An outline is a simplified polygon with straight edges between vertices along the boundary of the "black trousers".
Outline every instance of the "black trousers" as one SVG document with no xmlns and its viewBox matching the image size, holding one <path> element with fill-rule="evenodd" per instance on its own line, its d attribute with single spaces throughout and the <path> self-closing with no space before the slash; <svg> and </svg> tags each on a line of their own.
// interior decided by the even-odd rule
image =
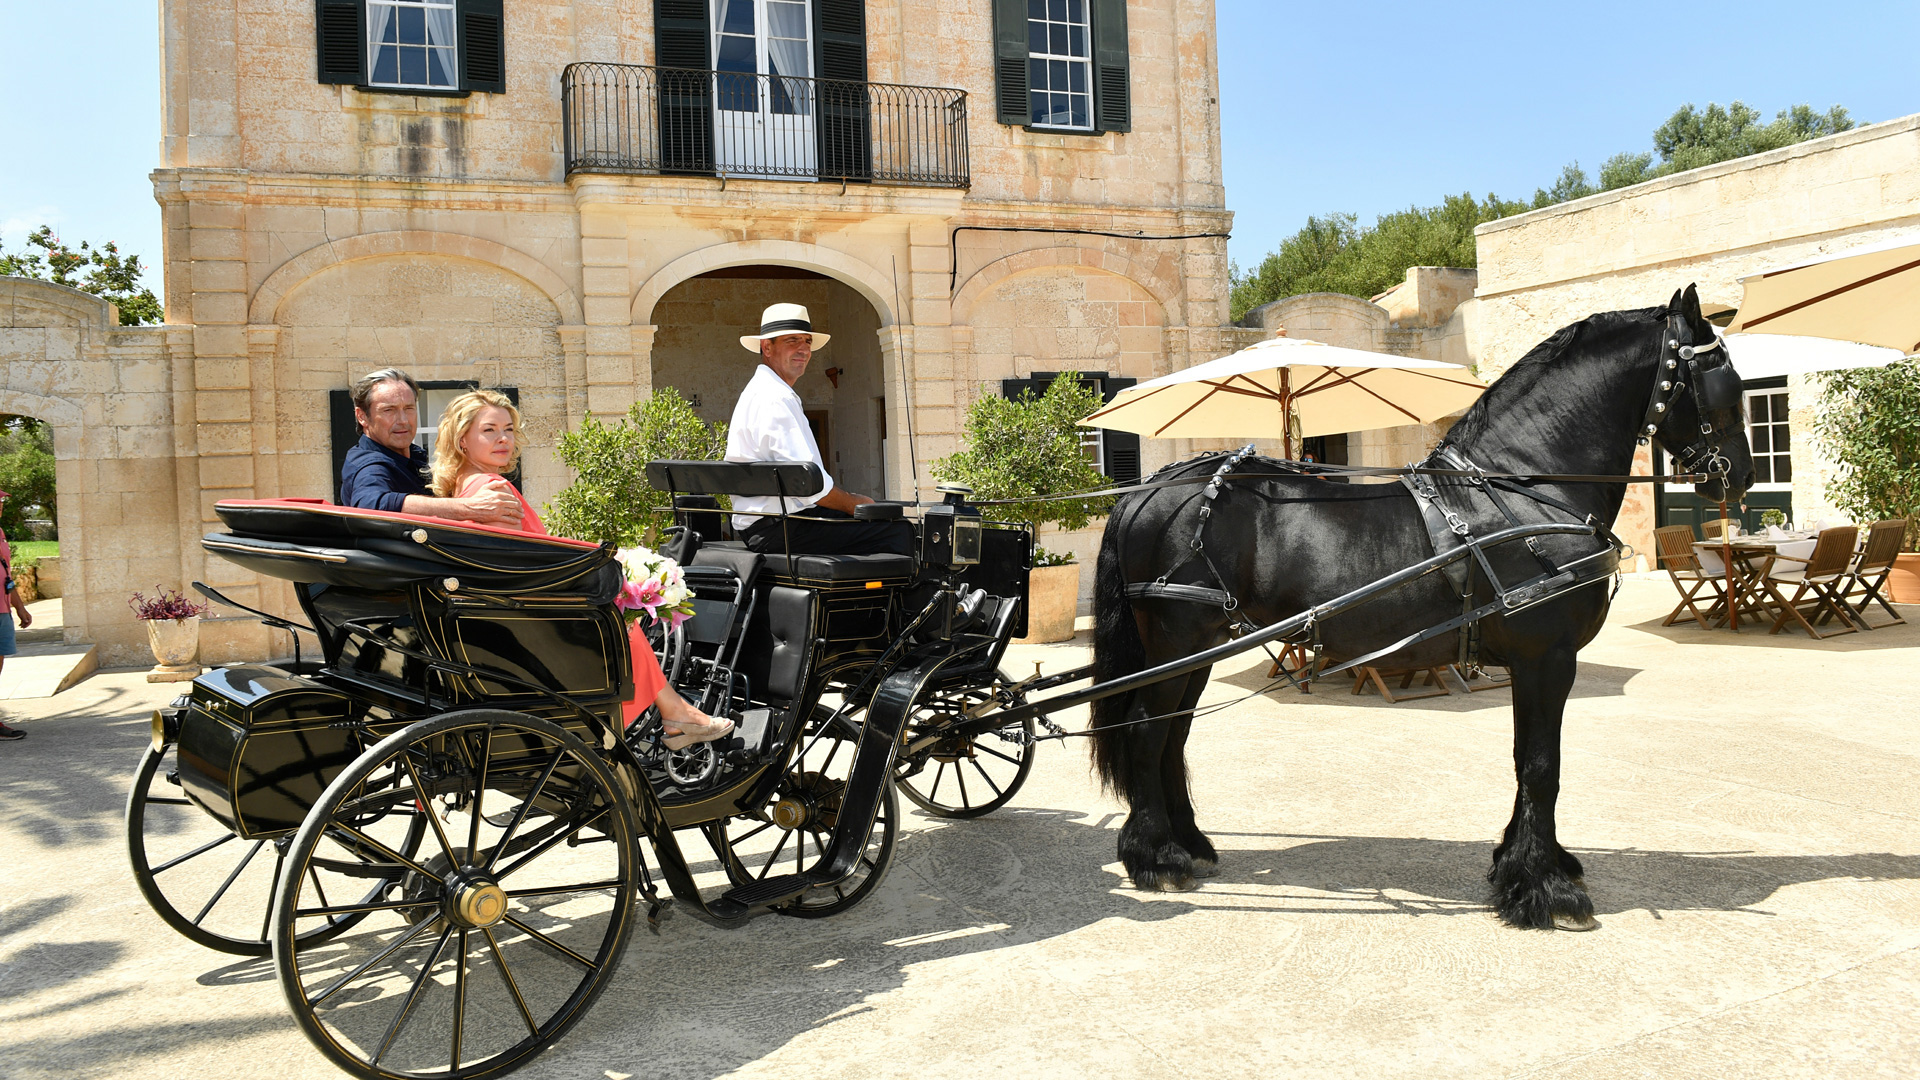
<svg viewBox="0 0 1920 1080">
<path fill-rule="evenodd" d="M 915 538 L 911 524 L 903 520 L 879 521 L 859 521 L 847 513 L 815 506 L 783 519 L 775 517 L 763 518 L 745 531 L 744 538 L 749 549 L 761 553 L 852 555 L 887 554 L 910 555 L 914 554 Z"/>
</svg>

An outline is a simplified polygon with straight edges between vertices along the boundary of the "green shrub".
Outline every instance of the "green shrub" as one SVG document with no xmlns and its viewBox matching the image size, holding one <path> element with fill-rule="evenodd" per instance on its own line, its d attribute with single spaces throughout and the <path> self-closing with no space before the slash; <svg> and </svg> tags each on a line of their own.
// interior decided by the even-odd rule
<svg viewBox="0 0 1920 1080">
<path fill-rule="evenodd" d="M 1920 551 L 1920 359 L 1910 358 L 1883 368 L 1866 368 L 1818 374 L 1824 390 L 1817 406 L 1816 431 L 1820 440 L 1833 452 L 1840 468 L 1826 488 L 1829 500 L 1860 523 L 1897 517 L 1907 519 L 1904 548 Z"/>
<path fill-rule="evenodd" d="M 725 455 L 726 425 L 704 423 L 677 389 L 664 386 L 630 408 L 627 417 L 611 426 L 589 416 L 578 430 L 561 435 L 557 449 L 560 459 L 576 473 L 576 480 L 544 506 L 546 526 L 557 535 L 626 547 L 643 543 L 672 524 L 671 496 L 648 485 L 645 472 L 647 462 L 658 459 L 717 460 Z"/>
<path fill-rule="evenodd" d="M 977 501 L 1053 495 L 1104 488 L 1109 484 L 1083 448 L 1078 422 L 1102 406 L 1102 400 L 1072 372 L 1062 372 L 1040 397 L 1027 390 L 1014 400 L 986 392 L 970 406 L 964 428 L 965 449 L 932 465 L 936 478 L 971 486 Z M 1112 507 L 1112 497 L 1008 505 L 988 508 L 989 518 L 1025 521 L 1037 528 L 1050 523 L 1075 531 Z M 1041 554 L 1043 560 L 1059 559 L 1057 555 Z"/>
</svg>

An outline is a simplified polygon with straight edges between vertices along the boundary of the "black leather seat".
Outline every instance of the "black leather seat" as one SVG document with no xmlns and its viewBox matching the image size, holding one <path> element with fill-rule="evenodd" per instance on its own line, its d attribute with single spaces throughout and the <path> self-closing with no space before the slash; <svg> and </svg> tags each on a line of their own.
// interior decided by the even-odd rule
<svg viewBox="0 0 1920 1080">
<path fill-rule="evenodd" d="M 785 581 L 833 583 L 876 581 L 899 581 L 912 578 L 917 562 L 910 556 L 893 554 L 843 555 L 804 554 L 800 555 L 768 554 L 764 556 L 766 572 Z"/>
</svg>

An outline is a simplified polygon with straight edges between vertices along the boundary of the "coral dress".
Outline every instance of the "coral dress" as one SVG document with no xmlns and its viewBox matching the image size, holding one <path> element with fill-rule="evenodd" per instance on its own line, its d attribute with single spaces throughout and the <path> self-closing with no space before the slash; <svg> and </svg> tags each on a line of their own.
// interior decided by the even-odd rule
<svg viewBox="0 0 1920 1080">
<path fill-rule="evenodd" d="M 623 721 L 629 726 L 650 706 L 668 682 L 648 641 L 643 624 L 636 621 L 628 625 L 628 632 L 635 692 L 633 699 L 623 704 Z M 523 511 L 519 531 L 539 535 L 549 535 L 543 521 L 517 488 L 509 484 L 508 488 L 520 502 Z M 496 474 L 472 474 L 465 479 L 455 493 L 455 497 L 464 498 L 475 494 L 496 478 Z"/>
</svg>

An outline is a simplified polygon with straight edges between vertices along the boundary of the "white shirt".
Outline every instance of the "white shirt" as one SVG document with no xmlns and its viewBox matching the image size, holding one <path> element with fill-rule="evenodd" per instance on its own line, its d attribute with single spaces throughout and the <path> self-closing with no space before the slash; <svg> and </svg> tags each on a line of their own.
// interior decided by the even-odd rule
<svg viewBox="0 0 1920 1080">
<path fill-rule="evenodd" d="M 781 461 L 809 461 L 820 467 L 823 478 L 822 491 L 812 496 L 787 496 L 785 512 L 794 513 L 816 504 L 835 484 L 828 473 L 797 393 L 767 365 L 761 362 L 738 400 L 730 421 L 725 460 L 740 462 L 776 460 Z M 781 497 L 733 496 L 735 531 L 742 531 L 763 518 L 746 514 L 781 513 Z"/>
</svg>

